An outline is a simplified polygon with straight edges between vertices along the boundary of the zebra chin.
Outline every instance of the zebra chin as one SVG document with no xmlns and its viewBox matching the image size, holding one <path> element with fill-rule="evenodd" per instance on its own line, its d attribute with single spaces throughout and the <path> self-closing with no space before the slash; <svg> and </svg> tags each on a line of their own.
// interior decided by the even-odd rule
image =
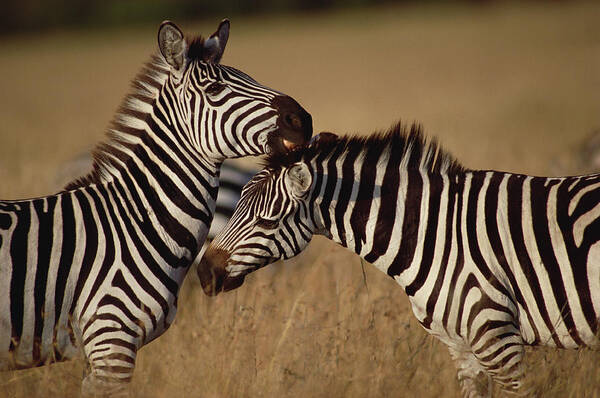
<svg viewBox="0 0 600 398">
<path fill-rule="evenodd" d="M 197 273 L 204 293 L 209 296 L 215 296 L 221 292 L 229 291 L 238 288 L 243 284 L 246 274 L 244 273 L 233 276 L 229 276 L 229 272 L 225 268 L 230 255 L 227 251 L 217 248 L 209 247 L 203 256 L 197 268 Z"/>
<path fill-rule="evenodd" d="M 273 133 L 269 134 L 267 141 L 267 148 L 265 152 L 269 154 L 284 155 L 303 145 L 305 145 L 307 141 L 303 140 L 298 140 L 297 137 L 286 137 L 279 128 Z"/>
</svg>

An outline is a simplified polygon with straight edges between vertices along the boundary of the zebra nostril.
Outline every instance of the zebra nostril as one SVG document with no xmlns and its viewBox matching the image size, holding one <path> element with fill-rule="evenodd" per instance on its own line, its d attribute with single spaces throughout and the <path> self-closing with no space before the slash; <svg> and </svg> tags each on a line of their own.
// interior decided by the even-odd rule
<svg viewBox="0 0 600 398">
<path fill-rule="evenodd" d="M 301 118 L 297 115 L 292 113 L 289 113 L 284 116 L 285 124 L 286 122 L 287 126 L 293 129 L 300 130 L 302 129 L 302 122 Z"/>
</svg>

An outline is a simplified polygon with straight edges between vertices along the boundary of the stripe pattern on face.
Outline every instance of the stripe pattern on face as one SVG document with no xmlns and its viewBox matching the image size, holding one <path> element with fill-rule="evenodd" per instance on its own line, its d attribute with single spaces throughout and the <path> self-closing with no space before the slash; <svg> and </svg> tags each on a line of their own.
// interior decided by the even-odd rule
<svg viewBox="0 0 600 398">
<path fill-rule="evenodd" d="M 230 247 L 235 244 L 237 251 L 229 258 L 228 269 L 231 277 L 247 273 L 280 258 L 289 258 L 294 256 L 302 250 L 308 243 L 312 234 L 309 227 L 298 217 L 281 217 L 285 215 L 300 213 L 306 215 L 308 210 L 305 204 L 292 196 L 285 195 L 290 190 L 285 186 L 289 181 L 283 176 L 264 171 L 257 174 L 245 187 L 242 192 L 242 199 L 238 203 L 236 210 L 223 233 L 217 235 L 215 247 Z M 267 241 L 269 245 L 262 245 L 263 238 Z M 241 241 L 238 237 L 245 237 Z M 242 243 L 246 240 L 251 243 Z M 286 170 L 284 174 L 290 173 Z"/>
<path fill-rule="evenodd" d="M 536 177 L 492 171 L 466 170 L 434 143 L 428 145 L 415 125 L 408 133 L 398 124 L 386 134 L 365 138 L 344 138 L 312 145 L 282 158 L 277 158 L 246 187 L 230 223 L 207 250 L 203 267 L 221 278 L 218 288 L 239 286 L 244 274 L 281 258 L 287 258 L 302 251 L 313 233 L 321 233 L 358 254 L 397 281 L 408 295 L 415 316 L 426 330 L 446 344 L 457 363 L 458 375 L 465 397 L 485 396 L 487 392 L 476 379 L 482 374 L 508 391 L 519 389 L 521 382 L 524 345 L 546 345 L 564 348 L 594 347 L 598 345 L 598 321 L 600 313 L 600 175 L 557 178 Z M 300 165 L 306 168 L 312 180 L 307 196 L 298 198 L 287 172 Z M 258 216 L 273 219 L 272 228 L 266 234 L 257 227 Z M 270 210 L 288 202 L 295 202 L 278 213 Z M 219 253 L 218 262 L 210 257 Z"/>
<path fill-rule="evenodd" d="M 229 24 L 224 20 L 216 33 L 207 39 L 186 40 L 174 24 L 164 23 L 159 30 L 160 55 L 154 57 L 133 82 L 133 93 L 126 98 L 110 129 L 107 142 L 96 149 L 92 172 L 70 184 L 59 194 L 30 200 L 0 201 L 0 283 L 4 297 L 0 302 L 0 369 L 26 368 L 75 357 L 82 349 L 90 367 L 81 387 L 84 393 L 110 394 L 122 389 L 132 376 L 137 350 L 163 333 L 174 320 L 179 289 L 190 266 L 198 255 L 207 235 L 215 209 L 221 163 L 225 158 L 261 154 L 279 150 L 296 141 L 304 142 L 311 133 L 310 116 L 293 99 L 263 86 L 236 69 L 218 64 L 225 45 Z"/>
</svg>

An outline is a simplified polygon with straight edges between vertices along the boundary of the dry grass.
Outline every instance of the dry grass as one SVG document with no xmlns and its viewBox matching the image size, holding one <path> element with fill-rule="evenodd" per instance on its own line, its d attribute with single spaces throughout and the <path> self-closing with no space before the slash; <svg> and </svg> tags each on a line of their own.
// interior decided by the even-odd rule
<svg viewBox="0 0 600 398">
<path fill-rule="evenodd" d="M 235 19 L 225 63 L 239 67 L 268 85 L 295 96 L 313 114 L 316 130 L 365 132 L 389 126 L 395 119 L 418 120 L 467 166 L 542 174 L 549 173 L 558 157 L 600 124 L 600 6 L 593 4 L 554 3 L 470 8 L 464 6 L 390 7 L 372 10 L 266 19 Z M 309 250 L 297 259 L 257 272 L 238 290 L 211 300 L 200 292 L 194 273 L 187 281 L 180 296 L 180 312 L 171 330 L 140 352 L 131 393 L 136 397 L 155 396 L 243 397 L 306 396 L 316 397 L 459 396 L 454 367 L 445 348 L 422 331 L 410 313 L 405 296 L 395 283 L 368 265 L 363 268 L 358 257 L 321 239 L 315 239 Z M 58 166 L 99 140 L 130 79 L 154 47 L 155 26 L 147 29 L 106 32 L 58 32 L 48 35 L 5 40 L 0 45 L 0 197 L 13 198 L 46 194 L 55 188 L 53 180 Z M 540 397 L 600 397 L 597 352 L 558 352 L 541 349 L 528 356 L 528 383 Z M 79 361 L 31 370 L 0 374 L 0 396 L 16 397 L 77 395 L 83 366 Z M 208 33 L 217 25 L 216 21 L 188 28 Z"/>
</svg>

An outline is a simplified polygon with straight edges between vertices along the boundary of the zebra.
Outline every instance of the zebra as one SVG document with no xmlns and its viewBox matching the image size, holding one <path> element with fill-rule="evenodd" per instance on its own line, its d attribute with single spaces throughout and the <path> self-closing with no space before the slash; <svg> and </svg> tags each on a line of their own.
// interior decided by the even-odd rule
<svg viewBox="0 0 600 398">
<path fill-rule="evenodd" d="M 283 152 L 307 141 L 312 134 L 312 117 L 292 98 L 262 85 L 241 71 L 219 63 L 229 36 L 230 22 L 224 19 L 210 38 L 186 37 L 174 23 L 165 20 L 158 29 L 158 51 L 132 82 L 133 90 L 125 99 L 108 131 L 107 139 L 95 149 L 93 170 L 86 176 L 73 181 L 59 194 L 33 199 L 0 201 L 0 370 L 28 368 L 73 358 L 82 352 L 88 367 L 81 386 L 83 395 L 123 393 L 132 377 L 137 351 L 144 345 L 163 334 L 175 318 L 178 291 L 188 270 L 195 260 L 205 240 L 215 207 L 220 165 L 227 158 Z"/>
<path fill-rule="evenodd" d="M 226 161 L 221 164 L 219 179 L 219 187 L 216 199 L 214 212 L 212 221 L 207 235 L 206 242 L 212 241 L 216 235 L 226 224 L 233 212 L 241 194 L 242 187 L 260 170 L 253 166 L 249 167 L 245 165 L 241 166 L 229 161 Z M 72 181 L 87 175 L 92 168 L 93 164 L 93 158 L 90 152 L 86 151 L 79 154 L 63 164 L 59 167 L 54 179 L 57 190 L 61 190 L 68 185 Z"/>
<path fill-rule="evenodd" d="M 467 169 L 434 141 L 425 138 L 419 125 L 408 127 L 398 123 L 388 130 L 366 138 L 342 137 L 322 133 L 304 148 L 269 157 L 267 166 L 244 187 L 240 201 L 228 224 L 209 246 L 197 270 L 205 293 L 212 295 L 239 287 L 248 273 L 280 259 L 289 259 L 305 249 L 314 234 L 321 234 L 351 250 L 397 281 L 407 294 L 415 316 L 425 330 L 446 344 L 457 366 L 458 376 L 464 396 L 475 397 L 491 394 L 495 380 L 505 392 L 522 392 L 524 345 L 545 345 L 563 348 L 597 347 L 600 310 L 600 174 L 574 177 L 552 178 Z"/>
</svg>

